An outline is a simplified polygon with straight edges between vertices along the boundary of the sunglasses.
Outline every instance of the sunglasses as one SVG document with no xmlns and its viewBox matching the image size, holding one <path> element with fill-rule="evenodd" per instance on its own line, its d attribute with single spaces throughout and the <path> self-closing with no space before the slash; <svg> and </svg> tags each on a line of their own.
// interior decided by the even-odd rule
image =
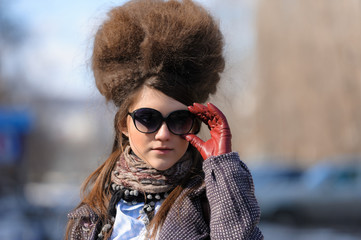
<svg viewBox="0 0 361 240">
<path fill-rule="evenodd" d="M 153 133 L 159 130 L 163 123 L 165 122 L 170 132 L 176 135 L 181 135 L 186 134 L 190 132 L 193 126 L 195 117 L 192 113 L 187 110 L 179 110 L 171 112 L 167 117 L 163 117 L 161 113 L 155 109 L 149 108 L 141 108 L 136 110 L 131 113 L 128 113 L 132 118 L 135 126 L 137 130 L 143 133 Z"/>
</svg>

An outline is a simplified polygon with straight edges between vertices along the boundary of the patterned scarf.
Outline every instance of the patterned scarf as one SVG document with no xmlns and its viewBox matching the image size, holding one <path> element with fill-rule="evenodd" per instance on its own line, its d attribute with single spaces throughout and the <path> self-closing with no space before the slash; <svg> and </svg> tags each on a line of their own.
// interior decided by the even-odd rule
<svg viewBox="0 0 361 240">
<path fill-rule="evenodd" d="M 170 168 L 164 171 L 160 171 L 155 169 L 135 155 L 129 146 L 127 146 L 122 154 L 119 158 L 111 174 L 112 197 L 109 202 L 108 211 L 109 219 L 105 221 L 96 239 L 103 240 L 105 235 L 113 226 L 116 214 L 116 204 L 122 199 L 133 204 L 133 201 L 144 201 L 143 212 L 147 215 L 143 219 L 144 224 L 147 225 L 153 219 L 155 205 L 154 201 L 158 201 L 165 198 L 171 190 L 177 186 L 190 170 L 192 165 L 192 155 L 188 150 L 184 155 L 177 163 Z M 135 190 L 140 192 L 135 194 Z"/>
<path fill-rule="evenodd" d="M 166 192 L 177 186 L 190 170 L 192 163 L 191 153 L 188 150 L 179 161 L 169 169 L 162 171 L 155 169 L 134 154 L 129 146 L 127 146 L 117 162 L 111 176 L 112 183 L 143 192 L 156 193 Z"/>
</svg>

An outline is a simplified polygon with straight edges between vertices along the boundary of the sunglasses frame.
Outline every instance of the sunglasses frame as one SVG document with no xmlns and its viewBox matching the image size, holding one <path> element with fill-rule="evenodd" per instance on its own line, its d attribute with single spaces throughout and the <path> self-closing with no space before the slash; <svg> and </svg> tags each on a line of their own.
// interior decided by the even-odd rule
<svg viewBox="0 0 361 240">
<path fill-rule="evenodd" d="M 135 110 L 132 113 L 128 112 L 128 115 L 132 118 L 133 122 L 134 125 L 137 130 L 142 133 L 149 134 L 153 133 L 159 130 L 163 124 L 163 122 L 165 122 L 168 129 L 172 134 L 177 135 L 182 135 L 187 134 L 193 129 L 196 118 L 193 114 L 190 114 L 191 120 L 192 118 L 192 123 L 188 132 L 179 134 L 178 133 L 174 133 L 169 126 L 168 121 L 170 115 L 176 112 L 186 112 L 191 113 L 187 110 L 177 110 L 170 113 L 169 113 L 167 117 L 164 117 L 158 110 L 151 108 L 140 108 Z M 137 127 L 136 120 L 136 115 L 135 117 L 136 112 L 140 110 L 143 110 L 146 109 L 154 111 L 158 113 L 161 117 L 161 124 L 153 131 L 148 132 L 142 131 Z"/>
</svg>

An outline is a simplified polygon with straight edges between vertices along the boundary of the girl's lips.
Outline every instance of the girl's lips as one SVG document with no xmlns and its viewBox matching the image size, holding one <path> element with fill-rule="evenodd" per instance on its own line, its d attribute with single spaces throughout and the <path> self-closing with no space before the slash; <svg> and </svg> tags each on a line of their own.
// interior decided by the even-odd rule
<svg viewBox="0 0 361 240">
<path fill-rule="evenodd" d="M 173 150 L 170 148 L 165 148 L 159 147 L 161 148 L 153 148 L 153 152 L 154 151 L 159 154 L 165 154 L 170 152 L 171 151 Z"/>
</svg>

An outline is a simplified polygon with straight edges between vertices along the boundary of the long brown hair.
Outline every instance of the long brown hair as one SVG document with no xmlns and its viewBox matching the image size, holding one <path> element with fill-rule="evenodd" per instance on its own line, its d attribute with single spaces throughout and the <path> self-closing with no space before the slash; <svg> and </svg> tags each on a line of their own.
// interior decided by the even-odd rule
<svg viewBox="0 0 361 240">
<path fill-rule="evenodd" d="M 81 201 L 78 207 L 79 207 L 85 204 L 92 208 L 92 210 L 99 216 L 99 221 L 104 222 L 109 218 L 108 213 L 108 206 L 111 196 L 110 192 L 111 173 L 118 159 L 129 142 L 128 137 L 122 134 L 121 129 L 125 126 L 128 110 L 137 92 L 135 92 L 134 95 L 125 101 L 115 116 L 114 122 L 115 136 L 112 152 L 107 160 L 101 165 L 91 174 L 87 178 L 84 182 L 81 188 Z M 194 176 L 202 174 L 202 165 L 203 159 L 197 150 L 191 145 L 189 145 L 188 150 L 191 154 L 193 160 L 191 170 L 183 180 L 175 188 L 164 201 L 152 220 L 148 226 L 148 228 L 153 230 L 151 238 L 154 238 L 157 231 L 163 223 L 169 211 L 173 204 L 182 192 L 188 180 Z M 70 235 L 72 220 L 67 223 L 66 237 Z M 105 239 L 109 238 L 111 234 L 111 230 L 105 235 Z M 152 81 L 147 81 L 145 85 L 150 87 Z M 195 129 L 199 130 L 199 121 Z"/>
<path fill-rule="evenodd" d="M 220 79 L 220 74 L 224 69 L 223 46 L 223 37 L 217 24 L 206 10 L 190 0 L 179 1 L 175 0 L 166 1 L 162 0 L 136 0 L 114 8 L 108 13 L 108 17 L 99 28 L 95 36 L 92 60 L 92 67 L 96 84 L 100 92 L 108 100 L 113 102 L 119 109 L 114 119 L 115 137 L 113 148 L 109 158 L 86 179 L 82 187 L 82 197 L 80 205 L 86 204 L 93 209 L 102 221 L 107 219 L 107 209 L 111 197 L 110 188 L 111 172 L 117 160 L 128 143 L 128 139 L 120 131 L 126 123 L 127 112 L 137 92 L 145 86 L 158 90 L 178 101 L 186 105 L 190 105 L 194 102 L 205 102 L 209 95 L 216 92 L 216 86 Z M 171 206 L 182 192 L 188 179 L 202 173 L 202 158 L 196 149 L 190 145 L 188 151 L 191 151 L 193 159 L 193 166 L 187 177 L 175 188 L 163 203 L 150 224 L 154 233 L 163 223 Z M 69 235 L 71 222 L 69 222 L 67 232 Z"/>
</svg>

